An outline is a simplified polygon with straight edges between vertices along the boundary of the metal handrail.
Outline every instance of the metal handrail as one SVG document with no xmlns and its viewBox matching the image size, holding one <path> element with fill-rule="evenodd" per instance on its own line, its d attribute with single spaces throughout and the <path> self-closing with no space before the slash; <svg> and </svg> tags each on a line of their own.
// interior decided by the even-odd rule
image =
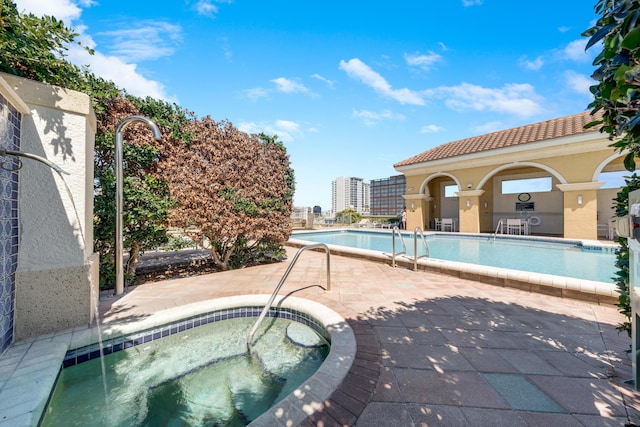
<svg viewBox="0 0 640 427">
<path fill-rule="evenodd" d="M 403 239 L 402 235 L 399 230 L 398 226 L 394 226 L 392 230 L 392 267 L 396 267 L 396 264 L 395 259 L 396 255 L 401 255 L 406 254 L 406 246 Z M 404 251 L 396 253 L 395 248 L 395 239 L 396 231 L 398 235 Z"/>
<path fill-rule="evenodd" d="M 417 262 L 418 258 L 430 257 L 429 256 L 429 249 L 425 238 L 422 230 L 419 226 L 414 229 L 414 271 L 417 271 Z M 417 240 L 418 232 L 419 232 L 426 252 L 425 255 L 418 256 L 417 253 Z"/>
<path fill-rule="evenodd" d="M 498 231 L 499 229 L 501 233 L 499 234 L 503 234 L 502 233 L 503 224 L 502 219 L 500 219 L 497 224 L 497 226 L 493 234 L 493 235 L 494 242 L 497 237 Z"/>
<path fill-rule="evenodd" d="M 253 338 L 262 321 L 271 307 L 276 296 L 287 278 L 302 252 L 306 250 L 319 247 L 323 247 L 325 249 L 327 262 L 327 286 L 325 292 L 331 293 L 330 270 L 330 252 L 328 246 L 323 243 L 317 243 L 302 247 L 298 250 L 272 294 L 270 298 L 260 314 L 258 319 L 253 326 L 248 336 L 247 343 L 248 351 L 251 352 Z"/>
</svg>

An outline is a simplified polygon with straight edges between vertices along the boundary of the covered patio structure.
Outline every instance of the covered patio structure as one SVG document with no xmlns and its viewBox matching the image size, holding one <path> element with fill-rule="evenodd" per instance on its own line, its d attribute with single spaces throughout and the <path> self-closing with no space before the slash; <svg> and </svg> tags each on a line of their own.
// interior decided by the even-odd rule
<svg viewBox="0 0 640 427">
<path fill-rule="evenodd" d="M 394 164 L 395 169 L 406 176 L 407 228 L 412 229 L 418 226 L 424 230 L 432 228 L 441 218 L 453 218 L 457 224 L 456 231 L 474 233 L 500 231 L 500 224 L 509 218 L 520 218 L 529 226 L 525 232 L 569 238 L 596 240 L 599 236 L 611 238 L 610 231 L 607 227 L 615 213 L 612 205 L 620 186 L 609 188 L 602 179 L 607 172 L 624 171 L 623 161 L 625 154 L 613 150 L 607 134 L 601 133 L 599 127 L 584 129 L 586 124 L 600 118 L 588 112 L 573 115 L 451 142 L 436 147 Z"/>
</svg>

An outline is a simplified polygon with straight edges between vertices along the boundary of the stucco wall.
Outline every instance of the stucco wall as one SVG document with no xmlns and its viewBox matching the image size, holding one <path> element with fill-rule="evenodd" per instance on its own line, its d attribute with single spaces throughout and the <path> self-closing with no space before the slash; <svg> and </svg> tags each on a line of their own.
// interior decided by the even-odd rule
<svg viewBox="0 0 640 427">
<path fill-rule="evenodd" d="M 72 326 L 85 325 L 93 321 L 98 282 L 97 258 L 93 252 L 92 216 L 93 212 L 93 153 L 96 122 L 89 97 L 84 94 L 0 73 L 0 78 L 4 79 L 14 92 L 29 107 L 29 114 L 22 118 L 21 151 L 43 157 L 63 168 L 69 175 L 60 175 L 45 165 L 30 159 L 24 159 L 19 179 L 18 204 L 20 227 L 18 266 L 16 274 L 16 338 L 18 339 Z"/>
<path fill-rule="evenodd" d="M 602 222 L 599 215 L 609 216 L 611 202 L 606 200 L 608 192 L 600 194 L 598 188 L 598 176 L 601 171 L 623 170 L 621 160 L 625 153 L 616 153 L 611 147 L 607 136 L 598 132 L 583 134 L 464 155 L 395 168 L 407 177 L 407 188 L 413 189 L 403 197 L 411 198 L 422 194 L 425 201 L 421 206 L 428 210 L 423 217 L 434 217 L 460 216 L 460 231 L 472 232 L 493 230 L 501 217 L 514 217 L 520 215 L 515 210 L 516 194 L 501 194 L 500 180 L 509 175 L 515 179 L 533 176 L 553 176 L 553 187 L 551 192 L 530 193 L 536 209 L 531 215 L 539 217 L 543 222 L 531 230 L 535 233 L 561 235 L 571 238 L 597 239 L 597 222 Z M 484 192 L 473 203 L 469 208 L 461 201 L 455 213 L 446 213 L 440 207 L 446 203 L 439 191 L 441 180 L 453 181 L 460 186 L 461 191 L 476 190 Z M 586 202 L 572 207 L 565 204 L 573 203 L 580 194 Z M 408 223 L 408 229 L 414 227 L 414 223 Z M 594 192 L 592 201 L 590 191 Z M 573 194 L 564 194 L 566 190 Z"/>
</svg>

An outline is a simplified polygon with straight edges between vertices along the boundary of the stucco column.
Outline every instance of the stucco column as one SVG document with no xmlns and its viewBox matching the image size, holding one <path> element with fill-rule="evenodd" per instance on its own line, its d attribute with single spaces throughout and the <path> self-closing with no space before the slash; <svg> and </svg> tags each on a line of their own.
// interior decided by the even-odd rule
<svg viewBox="0 0 640 427">
<path fill-rule="evenodd" d="M 406 203 L 407 217 L 407 230 L 413 230 L 417 227 L 420 227 L 423 231 L 426 229 L 425 222 L 428 224 L 428 218 L 425 218 L 425 214 L 428 215 L 428 204 L 424 194 L 405 194 L 403 197 Z"/>
<path fill-rule="evenodd" d="M 557 186 L 563 193 L 563 217 L 564 237 L 567 238 L 597 240 L 597 191 L 605 182 L 587 182 L 583 183 L 559 184 Z"/>
<path fill-rule="evenodd" d="M 460 191 L 456 193 L 459 199 L 459 232 L 476 233 L 480 233 L 480 196 L 484 194 L 484 190 L 469 190 L 467 191 Z"/>
</svg>

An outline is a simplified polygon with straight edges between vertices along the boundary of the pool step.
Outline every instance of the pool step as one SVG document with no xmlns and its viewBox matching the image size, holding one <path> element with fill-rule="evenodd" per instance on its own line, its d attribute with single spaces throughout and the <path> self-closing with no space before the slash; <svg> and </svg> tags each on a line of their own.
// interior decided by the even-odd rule
<svg viewBox="0 0 640 427">
<path fill-rule="evenodd" d="M 255 342 L 253 352 L 260 361 L 266 372 L 277 377 L 290 378 L 283 386 L 277 401 L 294 391 L 297 386 L 312 375 L 317 368 L 318 358 L 322 357 L 328 353 L 328 346 L 311 328 L 293 321 L 287 328 L 277 332 L 276 336 L 282 336 L 282 342 L 275 346 L 273 340 L 266 340 L 261 343 L 259 339 Z"/>
</svg>

